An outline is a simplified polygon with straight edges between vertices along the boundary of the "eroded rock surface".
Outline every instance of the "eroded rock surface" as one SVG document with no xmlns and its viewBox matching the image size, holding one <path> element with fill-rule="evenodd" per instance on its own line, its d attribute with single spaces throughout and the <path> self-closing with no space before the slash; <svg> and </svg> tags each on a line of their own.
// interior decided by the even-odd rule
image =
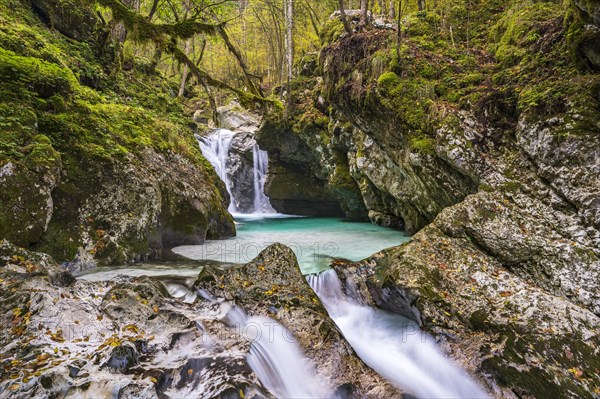
<svg viewBox="0 0 600 399">
<path fill-rule="evenodd" d="M 267 316 L 281 323 L 291 332 L 315 369 L 320 380 L 329 388 L 332 395 L 336 392 L 346 397 L 397 397 L 401 394 L 364 365 L 353 352 L 301 275 L 294 255 L 290 249 L 280 244 L 271 245 L 249 264 L 230 270 L 204 269 L 193 286 L 220 299 L 216 301 L 193 295 L 177 299 L 169 296 L 167 280 L 118 276 L 109 281 L 94 282 L 75 279 L 46 255 L 29 252 L 2 241 L 0 248 L 0 279 L 2 323 L 9 327 L 0 332 L 1 353 L 0 396 L 9 398 L 103 396 L 107 391 L 120 398 L 203 397 L 242 397 L 253 398 L 272 397 L 249 366 L 247 358 L 253 338 L 231 324 L 229 312 L 237 305 L 251 316 Z"/>
</svg>

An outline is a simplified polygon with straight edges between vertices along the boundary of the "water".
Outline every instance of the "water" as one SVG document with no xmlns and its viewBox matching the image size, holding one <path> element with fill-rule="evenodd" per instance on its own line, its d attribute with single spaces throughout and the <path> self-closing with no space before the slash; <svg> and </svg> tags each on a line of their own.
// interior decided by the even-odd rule
<svg viewBox="0 0 600 399">
<path fill-rule="evenodd" d="M 232 141 L 236 133 L 226 129 L 217 129 L 211 134 L 205 137 L 198 137 L 199 145 L 204 156 L 213 166 L 219 177 L 223 181 L 230 196 L 230 202 L 228 210 L 233 215 L 256 214 L 271 214 L 275 212 L 270 203 L 269 199 L 264 192 L 264 187 L 267 175 L 268 167 L 268 155 L 266 151 L 261 150 L 255 141 L 252 148 L 253 164 L 252 176 L 253 178 L 252 186 L 253 198 L 252 204 L 253 208 L 249 210 L 240 209 L 236 204 L 240 203 L 239 199 L 233 189 L 234 185 L 231 179 L 230 172 L 230 152 Z"/>
<path fill-rule="evenodd" d="M 264 316 L 249 316 L 239 307 L 214 297 L 200 289 L 197 294 L 210 301 L 220 303 L 226 310 L 224 321 L 229 327 L 233 327 L 246 338 L 251 340 L 250 350 L 246 359 L 247 363 L 255 373 L 262 385 L 278 398 L 318 398 L 329 397 L 330 389 L 319 380 L 314 369 L 304 355 L 291 333 L 275 320 Z"/>
<path fill-rule="evenodd" d="M 260 150 L 258 144 L 255 144 L 253 148 L 253 172 L 254 202 L 253 200 L 254 208 L 253 213 L 266 214 L 275 213 L 275 211 L 272 207 L 268 198 L 264 192 L 264 185 L 266 180 L 268 169 L 268 155 L 266 151 Z"/>
<path fill-rule="evenodd" d="M 458 398 L 471 399 L 488 397 L 480 387 L 470 379 L 468 375 L 444 356 L 436 346 L 432 337 L 421 331 L 415 323 L 401 316 L 360 305 L 351 298 L 347 298 L 342 291 L 340 282 L 334 270 L 329 270 L 319 274 L 307 276 L 308 281 L 347 340 L 362 360 L 374 370 L 396 386 L 420 398 L 434 398 L 445 399 Z"/>
<path fill-rule="evenodd" d="M 237 215 L 236 220 L 238 221 L 237 236 L 224 240 L 210 240 L 201 245 L 176 247 L 173 251 L 185 257 L 197 260 L 210 260 L 231 263 L 247 263 L 273 242 L 280 242 L 290 247 L 296 255 L 303 274 L 315 273 L 327 269 L 334 258 L 341 258 L 357 261 L 385 248 L 392 247 L 408 240 L 408 236 L 398 231 L 378 226 L 368 223 L 350 222 L 335 218 L 315 218 L 293 217 L 278 214 L 269 217 L 243 216 Z"/>
<path fill-rule="evenodd" d="M 198 137 L 199 144 L 203 155 L 212 165 L 219 177 L 224 183 L 227 191 L 232 199 L 231 183 L 227 171 L 227 163 L 229 155 L 229 151 L 234 133 L 231 131 L 224 129 L 219 129 L 209 136 L 203 137 Z M 234 201 L 231 201 L 228 209 L 230 213 L 235 213 L 237 210 Z"/>
</svg>

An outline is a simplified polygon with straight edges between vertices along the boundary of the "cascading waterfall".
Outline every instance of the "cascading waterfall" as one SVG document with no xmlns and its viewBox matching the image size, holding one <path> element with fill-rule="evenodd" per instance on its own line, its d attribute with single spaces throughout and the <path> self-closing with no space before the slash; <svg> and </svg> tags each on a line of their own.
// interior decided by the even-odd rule
<svg viewBox="0 0 600 399">
<path fill-rule="evenodd" d="M 227 192 L 231 195 L 231 183 L 227 173 L 227 162 L 231 143 L 234 133 L 231 131 L 224 129 L 219 129 L 212 134 L 206 137 L 197 137 L 198 139 L 202 154 L 211 164 L 220 178 L 224 182 Z M 229 205 L 228 209 L 230 213 L 236 212 L 235 202 L 232 200 Z"/>
<path fill-rule="evenodd" d="M 450 362 L 437 348 L 432 337 L 421 331 L 415 323 L 401 316 L 360 305 L 343 293 L 340 281 L 335 271 L 330 269 L 321 273 L 307 276 L 307 280 L 347 340 L 364 362 L 389 381 L 398 387 L 421 398 L 437 398 L 441 399 L 460 398 L 468 399 L 487 398 L 487 394 L 458 367 Z"/>
<path fill-rule="evenodd" d="M 319 398 L 328 397 L 328 389 L 322 384 L 290 332 L 275 320 L 264 316 L 248 316 L 241 308 L 223 300 L 215 298 L 204 290 L 198 290 L 198 295 L 215 303 L 220 303 L 224 314 L 223 320 L 229 327 L 233 327 L 252 342 L 247 359 L 248 364 L 257 376 L 261 383 L 265 387 L 277 398 Z"/>
<path fill-rule="evenodd" d="M 268 198 L 263 191 L 268 170 L 268 155 L 266 151 L 261 150 L 255 141 L 252 148 L 253 164 L 252 176 L 253 200 L 253 208 L 248 211 L 248 209 L 238 209 L 237 204 L 240 202 L 233 189 L 234 184 L 229 173 L 230 161 L 230 152 L 232 141 L 237 133 L 226 129 L 217 129 L 211 134 L 205 137 L 197 137 L 202 152 L 204 156 L 213 166 L 215 170 L 225 185 L 231 200 L 227 211 L 233 214 L 271 214 L 276 212 L 272 207 Z"/>
<path fill-rule="evenodd" d="M 269 199 L 264 192 L 264 186 L 268 170 L 268 155 L 266 151 L 259 149 L 258 144 L 253 146 L 253 166 L 254 188 L 254 213 L 273 213 L 275 212 L 270 203 Z"/>
</svg>

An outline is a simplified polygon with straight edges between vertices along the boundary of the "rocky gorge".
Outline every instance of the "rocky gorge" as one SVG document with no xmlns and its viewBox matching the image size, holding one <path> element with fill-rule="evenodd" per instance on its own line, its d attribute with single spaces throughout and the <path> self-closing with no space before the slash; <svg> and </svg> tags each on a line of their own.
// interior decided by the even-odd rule
<svg viewBox="0 0 600 399">
<path fill-rule="evenodd" d="M 275 211 L 296 215 L 343 217 L 412 233 L 407 243 L 380 251 L 361 261 L 338 259 L 331 263 L 346 296 L 361 304 L 413 320 L 493 398 L 598 398 L 600 394 L 600 117 L 599 6 L 595 0 L 566 2 L 484 3 L 486 13 L 472 17 L 466 52 L 440 35 L 441 15 L 433 10 L 409 14 L 402 22 L 403 41 L 395 48 L 395 31 L 386 26 L 349 35 L 336 15 L 321 29 L 323 48 L 300 59 L 290 90 L 294 106 L 290 116 L 277 107 L 255 114 L 235 102 L 218 110 L 219 127 L 234 131 L 227 154 L 228 187 L 200 152 L 194 137 L 206 138 L 205 127 L 192 121 L 164 87 L 174 86 L 141 61 L 114 80 L 107 79 L 114 64 L 125 65 L 110 48 L 91 48 L 89 41 L 107 29 L 89 4 L 71 16 L 59 1 L 33 2 L 31 6 L 3 0 L 0 35 L 0 130 L 0 283 L 3 329 L 0 333 L 0 397 L 94 397 L 107 394 L 120 398 L 290 396 L 271 387 L 251 365 L 258 348 L 254 339 L 236 328 L 242 314 L 279 324 L 293 336 L 315 385 L 311 395 L 338 397 L 412 397 L 366 366 L 305 280 L 292 249 L 274 243 L 248 263 L 219 265 L 179 258 L 169 266 L 173 275 L 137 277 L 121 275 L 102 282 L 73 277 L 89 268 L 168 258 L 169 248 L 233 236 L 237 231 L 227 205 L 242 213 L 254 212 L 253 154 L 259 147 L 270 156 L 265 190 Z M 193 278 L 176 274 L 183 265 L 195 271 Z M 20 17 L 13 21 L 3 16 L 14 7 Z M 82 30 L 82 19 L 97 29 Z"/>
</svg>

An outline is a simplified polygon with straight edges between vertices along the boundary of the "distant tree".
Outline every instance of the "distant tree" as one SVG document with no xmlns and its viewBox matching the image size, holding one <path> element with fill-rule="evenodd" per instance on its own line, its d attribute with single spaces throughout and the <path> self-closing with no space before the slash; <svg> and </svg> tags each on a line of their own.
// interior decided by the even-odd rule
<svg viewBox="0 0 600 399">
<path fill-rule="evenodd" d="M 390 20 L 394 20 L 396 16 L 395 5 L 395 0 L 390 0 L 389 2 L 388 13 L 388 17 Z"/>
<path fill-rule="evenodd" d="M 294 4 L 293 0 L 284 0 L 285 22 L 286 29 L 285 30 L 286 63 L 286 76 L 287 98 L 285 112 L 286 116 L 289 116 L 292 106 L 291 83 L 293 75 L 293 61 L 294 47 L 293 37 L 294 15 Z"/>
<path fill-rule="evenodd" d="M 368 17 L 369 1 L 367 0 L 361 0 L 360 3 L 360 15 L 359 26 L 359 30 L 363 31 L 366 29 L 368 22 Z"/>
<path fill-rule="evenodd" d="M 348 20 L 346 16 L 345 9 L 344 1 L 343 0 L 339 0 L 339 6 L 340 18 L 343 24 L 344 28 L 349 35 L 352 35 L 353 33 L 352 29 Z"/>
</svg>

